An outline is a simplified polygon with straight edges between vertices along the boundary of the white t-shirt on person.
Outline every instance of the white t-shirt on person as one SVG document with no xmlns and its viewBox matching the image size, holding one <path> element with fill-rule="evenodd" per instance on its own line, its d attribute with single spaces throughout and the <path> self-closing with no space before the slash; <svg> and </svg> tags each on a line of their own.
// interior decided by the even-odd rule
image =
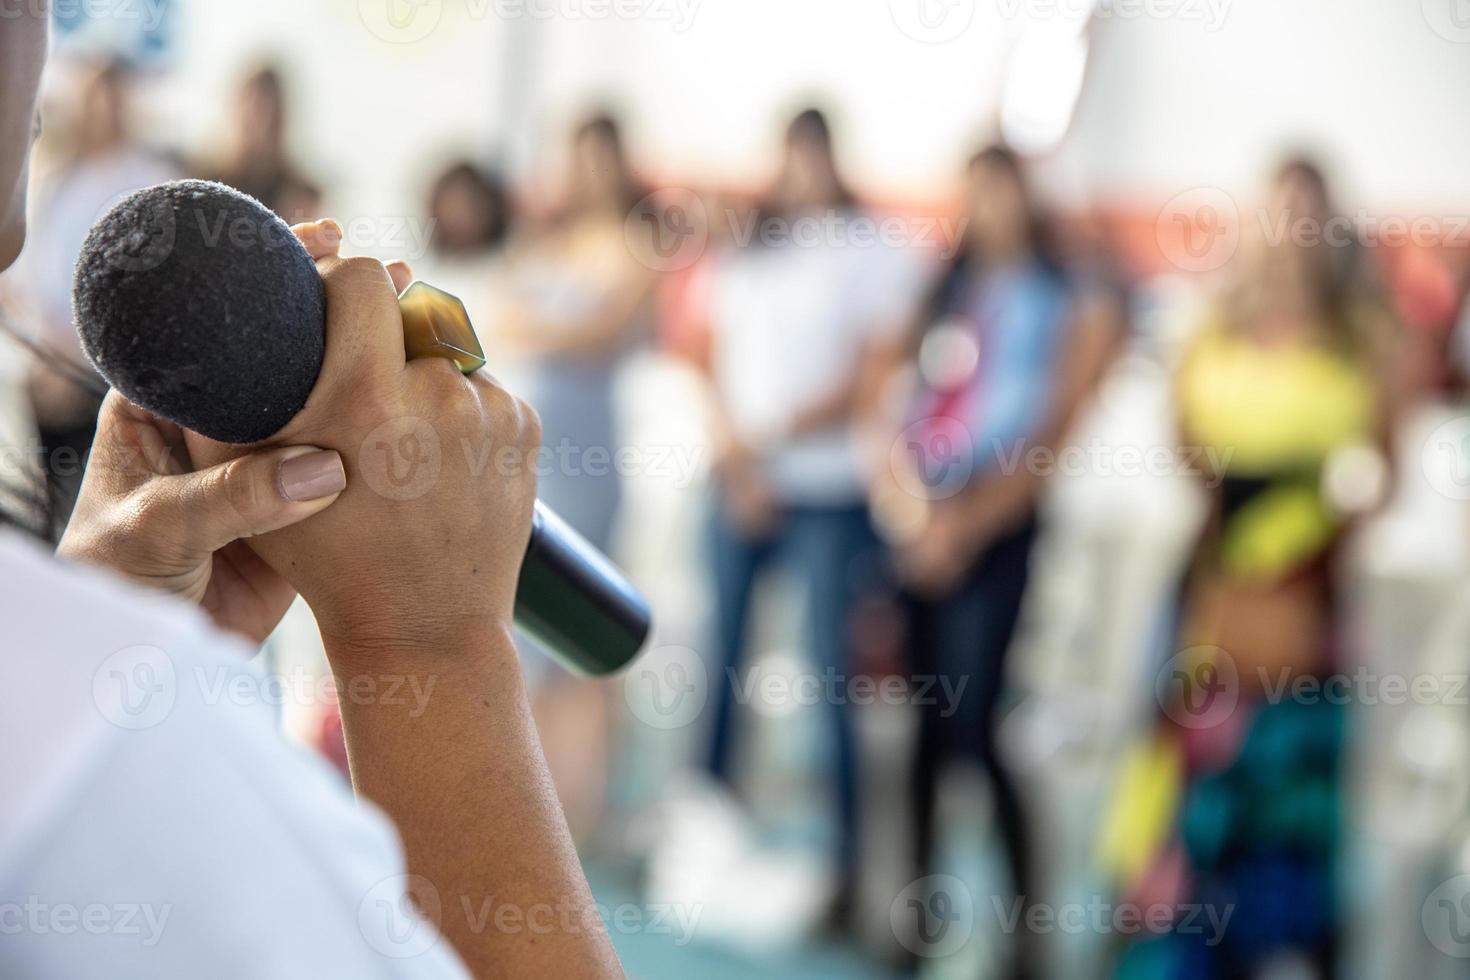
<svg viewBox="0 0 1470 980">
<path fill-rule="evenodd" d="M 856 223 L 877 221 L 857 212 L 841 212 L 826 219 L 789 219 L 790 239 L 772 245 L 754 241 L 721 255 L 714 272 L 710 308 L 713 337 L 714 379 L 737 436 L 758 447 L 766 447 L 767 473 L 779 498 L 790 505 L 841 506 L 864 500 L 866 481 L 853 428 L 849 424 L 772 444 L 771 434 L 787 432 L 794 415 L 850 383 L 860 366 L 862 352 L 875 342 L 892 340 L 905 326 L 914 301 L 918 276 L 913 256 L 882 242 L 859 238 Z M 803 227 L 815 234 L 797 237 Z"/>
<path fill-rule="evenodd" d="M 394 828 L 379 810 L 360 802 L 325 763 L 288 742 L 277 728 L 272 705 L 280 700 L 241 642 L 216 633 L 201 613 L 172 599 L 139 591 L 98 571 L 67 566 L 13 532 L 0 532 L 0 916 L 0 976 L 15 978 L 85 977 L 196 978 L 466 977 L 466 971 L 445 939 L 414 911 L 405 893 L 405 863 Z"/>
</svg>

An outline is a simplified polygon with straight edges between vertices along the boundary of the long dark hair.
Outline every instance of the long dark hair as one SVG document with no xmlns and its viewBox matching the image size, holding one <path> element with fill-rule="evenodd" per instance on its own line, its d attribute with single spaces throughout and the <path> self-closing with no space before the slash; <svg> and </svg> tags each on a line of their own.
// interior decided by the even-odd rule
<svg viewBox="0 0 1470 980">
<path fill-rule="evenodd" d="M 605 144 L 611 151 L 617 162 L 618 177 L 617 204 L 623 214 L 631 214 L 648 195 L 649 190 L 634 174 L 627 154 L 620 123 L 611 112 L 599 111 L 587 117 L 573 130 L 570 141 L 573 148 L 590 139 Z M 552 217 L 553 224 L 566 224 L 582 216 L 584 202 L 570 199 L 563 202 Z"/>
<path fill-rule="evenodd" d="M 1027 244 L 1034 259 L 1047 274 L 1062 277 L 1063 265 L 1054 223 L 1032 192 L 1024 160 L 1015 150 L 1005 144 L 995 143 L 986 146 L 974 154 L 967 163 L 966 172 L 971 178 L 982 168 L 994 168 L 1007 174 L 1015 182 L 1026 209 Z M 957 244 L 953 256 L 935 283 L 921 309 L 920 335 L 948 314 L 960 300 L 967 283 L 983 273 L 983 258 L 967 233 Z"/>
<path fill-rule="evenodd" d="M 463 183 L 471 187 L 483 206 L 491 212 L 493 218 L 477 239 L 468 246 L 473 250 L 487 250 L 496 248 L 504 242 L 510 232 L 513 206 L 511 195 L 504 181 L 499 174 L 483 168 L 468 160 L 460 160 L 452 163 L 435 178 L 429 190 L 430 218 L 437 218 L 440 199 L 456 184 Z M 452 251 L 437 233 L 432 240 L 432 246 L 437 253 L 448 254 Z"/>
<path fill-rule="evenodd" d="M 808 142 L 821 148 L 830 163 L 833 191 L 821 205 L 834 210 L 853 209 L 858 203 L 858 198 L 844 179 L 836 160 L 832 130 L 826 114 L 819 108 L 809 107 L 797 113 L 788 125 L 785 134 L 786 148 L 797 142 Z M 752 243 L 761 243 L 766 222 L 791 218 L 791 207 L 781 197 L 784 174 L 760 196 L 754 207 L 751 226 L 756 232 L 752 239 Z"/>
<path fill-rule="evenodd" d="M 1382 300 L 1371 272 L 1365 266 L 1363 246 L 1356 236 L 1345 244 L 1335 244 L 1322 235 L 1314 244 L 1296 246 L 1296 256 L 1304 261 L 1312 295 L 1336 345 L 1359 354 L 1371 352 L 1379 319 L 1389 317 L 1388 305 Z M 1253 253 L 1242 250 L 1236 278 L 1223 297 L 1227 323 L 1236 327 L 1250 321 L 1254 313 L 1252 291 L 1257 289 L 1272 263 L 1281 261 L 1283 254 L 1268 245 Z M 1329 181 L 1322 167 L 1308 155 L 1287 156 L 1276 168 L 1270 185 L 1275 188 L 1292 181 L 1306 186 L 1321 202 L 1323 222 L 1330 223 L 1342 220 L 1335 207 Z"/>
</svg>

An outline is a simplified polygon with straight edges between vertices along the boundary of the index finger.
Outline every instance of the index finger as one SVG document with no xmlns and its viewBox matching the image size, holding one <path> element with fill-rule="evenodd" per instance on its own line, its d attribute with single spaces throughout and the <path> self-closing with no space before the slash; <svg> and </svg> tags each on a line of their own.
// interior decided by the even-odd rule
<svg viewBox="0 0 1470 980">
<path fill-rule="evenodd" d="M 326 348 L 322 371 L 322 378 L 344 378 L 375 369 L 402 369 L 406 361 L 402 316 L 395 287 L 388 272 L 379 261 L 366 257 L 331 258 L 319 262 L 327 300 Z"/>
<path fill-rule="evenodd" d="M 316 261 L 338 256 L 343 236 L 341 227 L 332 218 L 292 225 L 291 230 L 306 248 L 312 259 Z"/>
</svg>

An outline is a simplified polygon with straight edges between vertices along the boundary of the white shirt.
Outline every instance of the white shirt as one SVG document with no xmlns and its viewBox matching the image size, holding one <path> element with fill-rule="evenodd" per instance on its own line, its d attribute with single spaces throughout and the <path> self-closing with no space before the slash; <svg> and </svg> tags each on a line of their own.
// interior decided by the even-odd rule
<svg viewBox="0 0 1470 980">
<path fill-rule="evenodd" d="M 12 532 L 0 534 L 0 883 L 0 977 L 230 978 L 463 977 L 467 974 L 450 946 L 407 900 L 402 849 L 390 822 L 369 804 L 359 803 L 329 766 L 287 742 L 275 722 L 268 686 L 245 645 L 214 632 L 202 614 L 169 598 L 139 591 L 97 571 L 68 567 Z"/>
<path fill-rule="evenodd" d="M 879 242 L 856 244 L 843 240 L 839 223 L 836 231 L 774 245 L 751 243 L 725 256 L 716 270 L 711 299 L 715 381 L 737 436 L 766 452 L 768 477 L 784 502 L 801 505 L 845 505 L 863 499 L 865 482 L 852 426 L 843 426 L 785 441 L 781 437 L 798 413 L 850 383 L 867 347 L 905 327 L 917 276 L 905 255 Z M 861 215 L 843 215 L 847 221 L 864 220 Z"/>
</svg>

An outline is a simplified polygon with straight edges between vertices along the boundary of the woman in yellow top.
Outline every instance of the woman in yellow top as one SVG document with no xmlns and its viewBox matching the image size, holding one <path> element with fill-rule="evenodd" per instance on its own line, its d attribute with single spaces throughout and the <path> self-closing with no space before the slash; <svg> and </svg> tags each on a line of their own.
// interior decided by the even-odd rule
<svg viewBox="0 0 1470 980">
<path fill-rule="evenodd" d="M 1158 821 L 1148 853 L 1122 863 L 1133 901 L 1178 909 L 1170 933 L 1130 943 L 1120 961 L 1119 977 L 1241 978 L 1258 976 L 1287 961 L 1310 960 L 1320 978 L 1334 975 L 1336 906 L 1333 873 L 1339 806 L 1338 760 L 1345 705 L 1314 684 L 1336 671 L 1337 593 L 1333 560 L 1351 520 L 1382 497 L 1390 417 L 1386 319 L 1361 288 L 1358 255 L 1307 235 L 1330 215 L 1324 181 L 1313 165 L 1295 160 L 1277 172 L 1272 209 L 1285 236 L 1248 251 L 1236 283 L 1204 325 L 1180 367 L 1177 394 L 1181 441 L 1193 457 L 1218 461 L 1218 471 L 1205 474 L 1211 509 L 1184 583 L 1175 651 L 1156 679 L 1162 716 L 1158 758 L 1170 775 L 1155 784 L 1155 802 L 1172 807 L 1173 819 Z"/>
</svg>

